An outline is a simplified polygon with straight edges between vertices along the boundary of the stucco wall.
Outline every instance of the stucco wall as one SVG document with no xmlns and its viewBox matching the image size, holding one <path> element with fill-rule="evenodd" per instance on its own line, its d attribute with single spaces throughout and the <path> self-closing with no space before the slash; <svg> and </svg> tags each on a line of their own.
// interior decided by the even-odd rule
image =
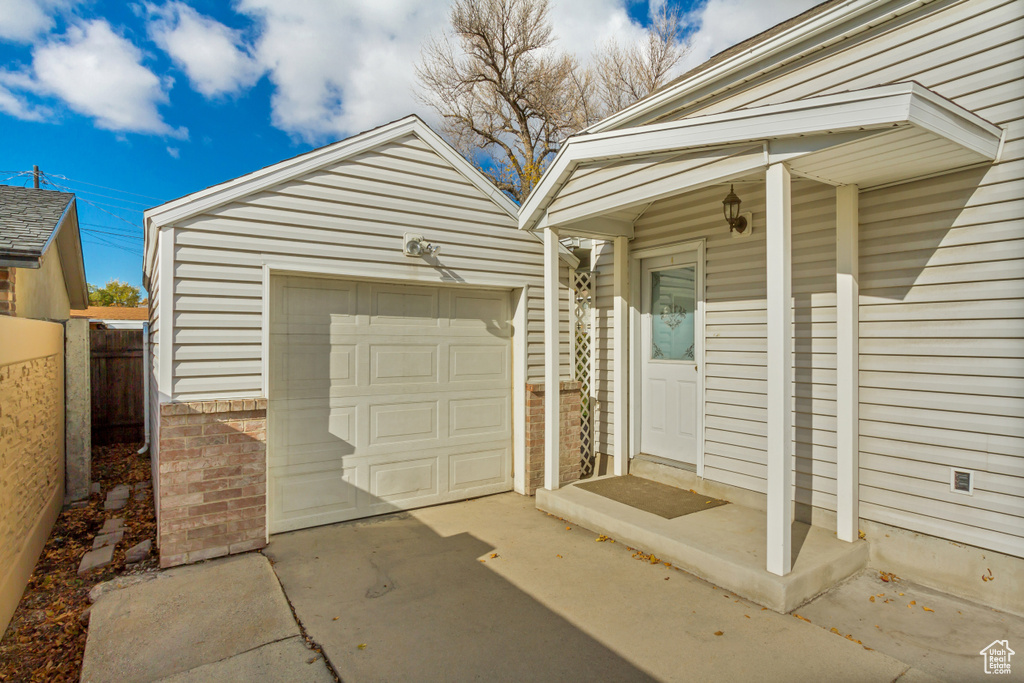
<svg viewBox="0 0 1024 683">
<path fill-rule="evenodd" d="M 61 507 L 64 483 L 64 386 L 63 327 L 59 324 L 0 316 L 0 633 L 4 630 L 19 601 L 36 561 Z"/>
<path fill-rule="evenodd" d="M 20 318 L 31 318 L 41 320 L 67 320 L 70 315 L 70 304 L 59 254 L 57 248 L 51 248 L 46 252 L 39 269 L 17 268 L 15 290 L 16 296 L 16 316 Z"/>
</svg>

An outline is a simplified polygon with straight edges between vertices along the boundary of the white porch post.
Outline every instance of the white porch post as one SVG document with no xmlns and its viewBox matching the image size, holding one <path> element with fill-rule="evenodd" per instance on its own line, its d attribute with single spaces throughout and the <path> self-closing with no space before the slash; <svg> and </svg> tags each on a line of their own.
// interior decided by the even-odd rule
<svg viewBox="0 0 1024 683">
<path fill-rule="evenodd" d="M 547 490 L 555 490 L 559 488 L 560 478 L 560 440 L 559 420 L 560 398 L 559 345 L 560 330 L 559 325 L 559 235 L 557 230 L 549 227 L 544 230 L 544 337 L 545 359 L 545 386 L 544 411 L 545 421 L 544 440 L 545 452 L 544 485 Z"/>
<path fill-rule="evenodd" d="M 859 188 L 855 185 L 836 187 L 836 249 L 837 327 L 836 331 L 837 365 L 837 538 L 851 543 L 858 539 L 859 530 L 859 309 L 858 258 L 859 222 L 858 194 Z"/>
<path fill-rule="evenodd" d="M 775 163 L 768 167 L 766 181 L 767 301 L 767 570 L 782 577 L 791 571 L 792 481 L 792 416 L 793 404 L 792 371 L 791 192 L 790 170 L 782 163 Z"/>
<path fill-rule="evenodd" d="M 627 236 L 619 236 L 614 239 L 613 264 L 614 308 L 613 379 L 613 401 L 614 405 L 613 422 L 614 460 L 613 472 L 616 477 L 628 474 L 629 450 L 628 426 L 629 422 L 628 390 L 629 344 L 628 319 L 629 265 L 629 245 Z"/>
</svg>

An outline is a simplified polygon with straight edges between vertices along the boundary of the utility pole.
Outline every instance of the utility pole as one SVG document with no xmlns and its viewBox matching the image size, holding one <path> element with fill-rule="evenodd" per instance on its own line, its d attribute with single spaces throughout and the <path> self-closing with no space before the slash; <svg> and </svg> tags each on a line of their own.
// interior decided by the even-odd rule
<svg viewBox="0 0 1024 683">
<path fill-rule="evenodd" d="M 40 189 L 40 171 L 38 165 L 33 165 L 33 184 L 35 189 Z"/>
</svg>

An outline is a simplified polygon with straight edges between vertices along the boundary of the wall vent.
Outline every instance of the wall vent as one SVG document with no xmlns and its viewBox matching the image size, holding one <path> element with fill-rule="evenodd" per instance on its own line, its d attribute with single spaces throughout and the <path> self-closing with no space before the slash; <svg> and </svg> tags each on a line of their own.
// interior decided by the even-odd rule
<svg viewBox="0 0 1024 683">
<path fill-rule="evenodd" d="M 973 495 L 974 479 L 974 471 L 956 468 L 951 468 L 950 483 L 950 488 L 951 492 L 969 495 Z"/>
</svg>

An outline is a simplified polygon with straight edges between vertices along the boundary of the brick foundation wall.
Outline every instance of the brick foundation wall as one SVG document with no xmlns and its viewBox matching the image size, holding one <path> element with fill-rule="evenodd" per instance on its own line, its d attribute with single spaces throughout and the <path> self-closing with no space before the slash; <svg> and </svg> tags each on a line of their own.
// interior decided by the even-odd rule
<svg viewBox="0 0 1024 683">
<path fill-rule="evenodd" d="M 16 316 L 16 311 L 15 285 L 16 275 L 16 269 L 7 267 L 0 268 L 0 315 L 5 315 Z"/>
<path fill-rule="evenodd" d="M 581 419 L 581 404 L 580 383 L 562 381 L 559 389 L 560 411 L 559 428 L 560 438 L 559 451 L 560 469 L 559 480 L 562 485 L 578 480 L 580 475 Z M 526 384 L 526 407 L 526 494 L 531 495 L 544 485 L 545 434 L 544 415 L 545 387 L 541 384 Z"/>
<path fill-rule="evenodd" d="M 159 522 L 158 541 L 161 568 L 262 548 L 266 545 L 267 530 L 266 523 L 267 484 L 266 475 L 266 399 L 245 399 L 160 404 L 158 488 Z"/>
</svg>

